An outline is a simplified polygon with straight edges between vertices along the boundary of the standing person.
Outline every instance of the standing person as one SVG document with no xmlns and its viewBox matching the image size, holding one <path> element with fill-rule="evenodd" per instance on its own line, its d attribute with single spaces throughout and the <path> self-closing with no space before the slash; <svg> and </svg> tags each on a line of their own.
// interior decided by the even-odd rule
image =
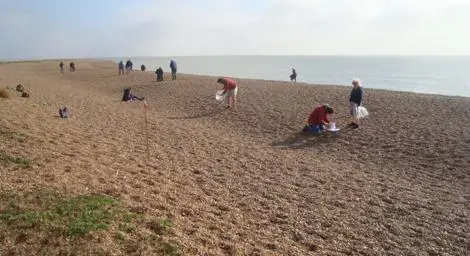
<svg viewBox="0 0 470 256">
<path fill-rule="evenodd" d="M 295 69 L 293 67 L 292 69 L 292 75 L 291 73 L 290 78 L 291 82 L 296 82 L 296 80 L 297 74 Z"/>
<path fill-rule="evenodd" d="M 226 78 L 219 78 L 217 81 L 217 83 L 221 84 L 224 86 L 223 89 L 224 92 L 223 93 L 227 99 L 228 106 L 226 107 L 228 108 L 235 107 L 236 103 L 236 100 L 238 89 L 237 83 L 232 79 Z"/>
<path fill-rule="evenodd" d="M 155 72 L 157 77 L 157 81 L 159 82 L 164 80 L 164 76 L 163 78 L 164 73 L 162 68 L 160 66 Z"/>
<path fill-rule="evenodd" d="M 124 75 L 124 65 L 122 60 L 121 60 L 118 65 L 119 71 L 119 75 Z"/>
<path fill-rule="evenodd" d="M 64 73 L 64 63 L 61 61 L 59 65 L 61 73 Z"/>
<path fill-rule="evenodd" d="M 75 66 L 74 62 L 71 62 L 69 65 L 69 71 L 71 72 L 75 72 Z"/>
<path fill-rule="evenodd" d="M 308 119 L 307 124 L 304 128 L 304 131 L 309 131 L 313 129 L 319 129 L 316 131 L 320 132 L 324 130 L 326 125 L 328 125 L 330 122 L 328 118 L 328 114 L 333 114 L 334 112 L 333 108 L 331 107 L 327 104 L 323 105 L 321 105 L 315 108 L 310 115 Z"/>
<path fill-rule="evenodd" d="M 146 69 L 146 67 L 143 63 L 141 66 L 141 70 L 143 73 Z"/>
<path fill-rule="evenodd" d="M 351 128 L 355 129 L 359 128 L 359 122 L 358 109 L 361 104 L 363 96 L 363 91 L 360 82 L 360 80 L 356 79 L 355 78 L 352 82 L 353 88 L 351 92 L 349 101 L 350 103 L 350 113 L 352 117 L 352 121 L 348 126 L 353 127 Z"/>
<path fill-rule="evenodd" d="M 170 61 L 170 65 L 172 76 L 172 80 L 176 80 L 177 66 L 176 62 L 173 60 Z"/>
</svg>

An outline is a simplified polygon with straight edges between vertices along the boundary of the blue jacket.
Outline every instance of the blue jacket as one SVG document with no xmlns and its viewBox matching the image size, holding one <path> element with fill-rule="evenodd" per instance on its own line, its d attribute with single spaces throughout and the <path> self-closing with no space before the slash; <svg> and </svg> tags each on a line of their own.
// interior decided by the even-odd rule
<svg viewBox="0 0 470 256">
<path fill-rule="evenodd" d="M 171 60 L 170 64 L 170 68 L 173 69 L 177 69 L 177 65 L 175 61 L 173 60 Z"/>
<path fill-rule="evenodd" d="M 360 87 L 356 89 L 352 89 L 349 101 L 358 104 L 358 106 L 360 106 L 362 101 L 363 92 L 362 87 Z"/>
</svg>

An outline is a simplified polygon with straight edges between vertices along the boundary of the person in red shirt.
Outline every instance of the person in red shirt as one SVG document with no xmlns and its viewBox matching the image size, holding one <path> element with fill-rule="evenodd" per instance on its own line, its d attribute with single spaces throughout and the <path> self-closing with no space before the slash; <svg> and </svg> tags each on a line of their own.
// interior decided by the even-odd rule
<svg viewBox="0 0 470 256">
<path fill-rule="evenodd" d="M 225 78 L 219 78 L 217 81 L 217 83 L 221 84 L 224 86 L 223 89 L 224 92 L 223 93 L 227 99 L 228 106 L 226 107 L 228 108 L 235 107 L 237 94 L 238 88 L 237 84 L 233 79 Z"/>
<path fill-rule="evenodd" d="M 330 121 L 328 119 L 328 114 L 333 114 L 334 112 L 333 108 L 331 107 L 327 104 L 323 105 L 321 105 L 315 108 L 308 118 L 308 124 L 305 126 L 304 131 L 308 131 L 315 127 L 318 127 L 319 131 L 323 131 L 325 129 L 325 125 L 328 125 Z"/>
</svg>

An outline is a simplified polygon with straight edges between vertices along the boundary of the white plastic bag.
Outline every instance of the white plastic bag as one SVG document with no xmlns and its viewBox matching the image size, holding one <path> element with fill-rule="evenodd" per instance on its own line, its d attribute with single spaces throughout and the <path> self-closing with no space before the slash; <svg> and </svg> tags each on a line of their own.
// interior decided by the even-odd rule
<svg viewBox="0 0 470 256">
<path fill-rule="evenodd" d="M 223 101 L 225 99 L 225 95 L 223 90 L 219 90 L 221 91 L 217 91 L 215 97 L 217 101 Z"/>
<path fill-rule="evenodd" d="M 357 110 L 358 112 L 357 114 L 360 119 L 367 117 L 369 114 L 368 110 L 364 107 L 363 106 L 359 106 Z"/>
</svg>

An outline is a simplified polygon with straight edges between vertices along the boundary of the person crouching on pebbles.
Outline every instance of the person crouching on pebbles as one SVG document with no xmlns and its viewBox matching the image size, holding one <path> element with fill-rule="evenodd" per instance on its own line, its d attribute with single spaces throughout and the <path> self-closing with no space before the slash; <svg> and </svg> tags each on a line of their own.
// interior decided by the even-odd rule
<svg viewBox="0 0 470 256">
<path fill-rule="evenodd" d="M 308 119 L 307 124 L 304 128 L 303 130 L 304 132 L 313 131 L 318 132 L 316 133 L 322 132 L 325 130 L 326 126 L 330 124 L 328 117 L 329 114 L 333 114 L 334 113 L 334 109 L 329 105 L 327 104 L 323 104 L 325 105 L 320 105 L 315 108 L 311 113 Z"/>
<path fill-rule="evenodd" d="M 225 78 L 218 78 L 217 83 L 224 85 L 223 89 L 223 93 L 225 96 L 227 100 L 228 105 L 227 108 L 235 107 L 238 88 L 237 84 L 233 79 Z"/>
<path fill-rule="evenodd" d="M 363 96 L 363 91 L 359 80 L 355 78 L 352 82 L 353 88 L 351 92 L 349 102 L 350 100 L 350 113 L 352 117 L 352 122 L 347 126 L 349 126 L 354 129 L 360 128 L 359 127 L 359 113 L 358 109 L 361 104 Z"/>
</svg>

